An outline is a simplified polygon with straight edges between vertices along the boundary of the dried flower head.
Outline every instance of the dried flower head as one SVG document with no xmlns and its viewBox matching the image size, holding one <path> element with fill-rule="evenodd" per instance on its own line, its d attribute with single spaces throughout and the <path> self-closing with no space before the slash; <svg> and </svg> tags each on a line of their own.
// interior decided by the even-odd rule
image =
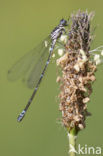
<svg viewBox="0 0 103 156">
<path fill-rule="evenodd" d="M 72 23 L 71 28 L 69 32 L 69 38 L 65 47 L 65 54 L 57 60 L 57 65 L 61 68 L 62 72 L 62 76 L 57 78 L 57 82 L 60 82 L 60 90 L 61 90 L 59 95 L 60 103 L 59 108 L 62 113 L 62 122 L 65 127 L 70 129 L 75 128 L 78 130 L 83 129 L 85 126 L 85 121 L 86 117 L 91 114 L 87 111 L 87 104 L 90 100 L 90 96 L 92 92 L 92 85 L 95 80 L 95 76 L 94 74 L 96 70 L 96 64 L 93 58 L 91 61 L 91 57 L 89 52 L 90 48 L 90 45 L 92 38 L 90 31 L 91 30 L 90 23 L 93 16 L 93 13 L 88 14 L 87 12 L 82 12 L 78 11 L 76 15 L 73 14 L 71 18 L 72 18 Z"/>
<path fill-rule="evenodd" d="M 90 48 L 90 44 L 93 37 L 92 37 L 90 32 L 91 30 L 90 24 L 91 20 L 94 15 L 95 14 L 91 12 L 89 15 L 87 11 L 85 12 L 78 11 L 76 15 L 73 14 L 71 17 L 72 19 L 72 23 L 71 30 L 69 32 L 69 42 L 68 40 L 69 49 L 73 51 L 73 52 L 82 49 L 85 53 L 89 53 L 88 52 Z"/>
</svg>

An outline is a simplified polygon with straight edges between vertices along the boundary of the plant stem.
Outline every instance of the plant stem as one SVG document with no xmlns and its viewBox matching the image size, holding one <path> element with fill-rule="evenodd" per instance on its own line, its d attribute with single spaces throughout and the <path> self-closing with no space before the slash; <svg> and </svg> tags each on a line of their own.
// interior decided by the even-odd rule
<svg viewBox="0 0 103 156">
<path fill-rule="evenodd" d="M 76 156 L 76 134 L 77 134 L 75 129 L 73 129 L 68 133 L 69 143 L 69 156 Z"/>
</svg>

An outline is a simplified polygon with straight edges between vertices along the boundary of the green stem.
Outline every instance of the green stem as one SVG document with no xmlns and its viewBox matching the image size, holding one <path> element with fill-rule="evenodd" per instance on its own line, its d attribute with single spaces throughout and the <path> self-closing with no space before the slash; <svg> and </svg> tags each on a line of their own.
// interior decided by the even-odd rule
<svg viewBox="0 0 103 156">
<path fill-rule="evenodd" d="M 68 135 L 69 141 L 69 156 L 76 156 L 76 134 L 77 134 L 75 129 L 74 128 L 70 131 L 69 131 Z"/>
</svg>

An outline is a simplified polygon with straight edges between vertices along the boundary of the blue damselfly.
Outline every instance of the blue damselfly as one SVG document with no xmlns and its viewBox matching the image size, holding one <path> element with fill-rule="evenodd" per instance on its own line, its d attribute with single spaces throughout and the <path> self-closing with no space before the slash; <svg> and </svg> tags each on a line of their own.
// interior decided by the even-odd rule
<svg viewBox="0 0 103 156">
<path fill-rule="evenodd" d="M 14 80 L 18 79 L 22 76 L 26 77 L 25 78 L 24 80 L 28 87 L 31 88 L 35 88 L 32 95 L 29 100 L 26 106 L 22 112 L 20 114 L 17 119 L 20 122 L 23 118 L 29 107 L 33 99 L 34 98 L 39 86 L 44 75 L 47 67 L 50 61 L 51 56 L 53 52 L 56 42 L 61 36 L 63 33 L 64 32 L 65 34 L 65 28 L 68 24 L 66 20 L 62 19 L 57 27 L 55 27 L 49 36 L 41 43 L 35 48 L 29 52 L 23 57 L 15 64 L 13 66 L 8 72 L 8 79 L 10 80 Z"/>
</svg>

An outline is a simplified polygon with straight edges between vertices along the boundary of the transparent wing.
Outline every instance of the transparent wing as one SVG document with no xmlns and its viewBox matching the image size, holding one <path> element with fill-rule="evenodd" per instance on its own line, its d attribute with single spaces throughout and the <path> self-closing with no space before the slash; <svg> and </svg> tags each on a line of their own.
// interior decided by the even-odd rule
<svg viewBox="0 0 103 156">
<path fill-rule="evenodd" d="M 29 74 L 32 76 L 34 71 L 33 69 L 35 68 L 36 71 L 38 67 L 38 73 L 40 69 L 41 70 L 39 67 L 40 65 L 36 62 L 38 62 L 38 60 L 42 61 L 44 60 L 44 56 L 48 55 L 49 51 L 48 53 L 46 53 L 50 46 L 51 40 L 49 35 L 46 39 L 35 48 L 33 49 L 20 59 L 17 63 L 12 66 L 12 67 L 8 72 L 8 80 L 14 81 L 15 80 L 19 79 L 20 77 L 24 77 L 24 83 L 27 79 L 28 80 L 30 79 Z M 37 68 L 37 64 L 39 65 Z M 35 73 L 35 77 L 36 79 L 36 75 Z M 43 60 L 42 58 L 43 56 Z M 43 65 L 43 62 L 42 63 Z M 29 79 L 28 78 L 29 76 Z"/>
<path fill-rule="evenodd" d="M 49 49 L 47 48 L 48 49 L 44 49 L 44 51 L 39 59 L 37 63 L 31 71 L 29 75 L 29 77 L 27 77 L 27 82 L 26 80 L 27 85 L 29 88 L 33 88 L 36 87 L 37 84 L 39 80 L 44 68 L 46 64 L 47 58 L 48 60 L 49 53 Z"/>
</svg>

